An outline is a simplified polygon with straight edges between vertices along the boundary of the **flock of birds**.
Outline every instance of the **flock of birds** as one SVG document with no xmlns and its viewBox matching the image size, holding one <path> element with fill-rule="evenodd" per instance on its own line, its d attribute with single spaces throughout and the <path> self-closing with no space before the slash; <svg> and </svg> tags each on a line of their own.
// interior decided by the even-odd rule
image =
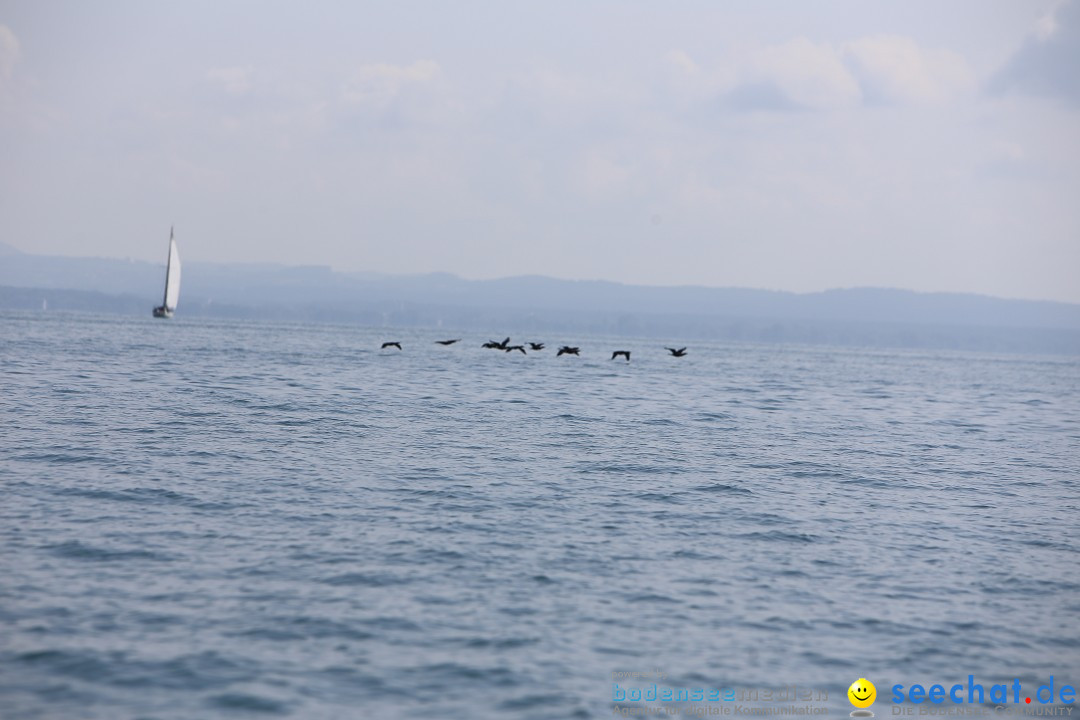
<svg viewBox="0 0 1080 720">
<path fill-rule="evenodd" d="M 521 344 L 515 345 L 510 345 L 510 338 L 506 337 L 502 342 L 490 341 L 483 343 L 482 348 L 500 350 L 508 353 L 516 351 L 527 354 L 525 346 Z M 557 357 L 565 354 L 579 356 L 581 351 L 579 347 L 563 345 L 557 350 Z M 627 350 L 615 350 L 611 356 L 611 360 L 621 357 L 625 358 L 626 363 L 630 361 L 631 352 Z M 675 348 L 665 347 L 672 357 L 685 357 L 687 348 Z M 388 341 L 382 343 L 380 350 L 395 348 L 400 351 L 402 347 L 400 341 Z M 528 344 L 531 351 L 542 351 L 545 347 L 545 343 L 529 342 Z M 455 339 L 437 340 L 436 344 L 447 346 L 460 342 L 460 338 Z"/>
</svg>

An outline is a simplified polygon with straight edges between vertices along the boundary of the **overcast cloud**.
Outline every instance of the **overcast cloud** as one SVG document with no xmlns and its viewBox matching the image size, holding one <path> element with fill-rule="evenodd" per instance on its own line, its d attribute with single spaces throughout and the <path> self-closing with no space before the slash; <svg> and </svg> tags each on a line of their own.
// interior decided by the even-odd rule
<svg viewBox="0 0 1080 720">
<path fill-rule="evenodd" d="M 801 291 L 869 285 L 1080 302 L 1080 1 L 850 2 L 353 3 L 187 2 L 10 2 L 0 5 L 0 240 L 28 252 L 162 260 L 171 222 L 187 261 L 268 261 L 398 273 L 447 271 L 473 278 L 533 274 L 642 283 L 761 287 Z"/>
</svg>

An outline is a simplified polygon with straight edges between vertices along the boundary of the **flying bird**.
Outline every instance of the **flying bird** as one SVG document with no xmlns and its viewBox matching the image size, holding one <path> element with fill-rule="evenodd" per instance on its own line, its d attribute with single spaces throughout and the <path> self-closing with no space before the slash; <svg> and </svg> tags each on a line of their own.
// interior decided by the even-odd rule
<svg viewBox="0 0 1080 720">
<path fill-rule="evenodd" d="M 445 346 L 451 345 L 460 341 L 460 339 L 451 339 L 447 340 L 442 340 L 436 341 L 436 343 Z"/>
<path fill-rule="evenodd" d="M 390 342 L 383 342 L 380 349 L 385 349 L 389 347 L 396 347 L 398 350 L 402 350 L 400 343 L 400 342 L 394 341 Z"/>
<path fill-rule="evenodd" d="M 523 354 L 527 354 L 524 346 L 520 345 L 514 345 L 512 346 L 508 346 L 502 349 L 508 353 L 515 350 L 519 351 Z"/>
<path fill-rule="evenodd" d="M 501 342 L 489 341 L 482 346 L 485 348 L 506 350 L 508 346 L 510 341 L 509 336 Z"/>
<path fill-rule="evenodd" d="M 563 346 L 558 350 L 557 357 L 566 354 L 571 354 L 577 356 L 579 355 L 579 347 Z"/>
<path fill-rule="evenodd" d="M 545 345 L 544 343 L 538 343 L 530 342 L 529 344 L 531 349 L 534 351 L 539 351 L 544 349 Z"/>
<path fill-rule="evenodd" d="M 686 355 L 686 347 L 678 349 L 671 348 L 666 348 L 672 356 L 677 357 L 682 357 Z"/>
<path fill-rule="evenodd" d="M 613 351 L 611 358 L 613 360 L 620 356 L 626 357 L 625 358 L 628 363 L 630 360 L 630 351 L 621 350 L 623 351 Z"/>
</svg>

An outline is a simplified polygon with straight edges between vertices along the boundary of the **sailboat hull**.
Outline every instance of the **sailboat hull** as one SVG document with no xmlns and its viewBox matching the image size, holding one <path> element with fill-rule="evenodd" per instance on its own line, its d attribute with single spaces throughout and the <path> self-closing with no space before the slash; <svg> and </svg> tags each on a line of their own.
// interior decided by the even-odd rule
<svg viewBox="0 0 1080 720">
<path fill-rule="evenodd" d="M 167 319 L 173 317 L 174 311 L 164 306 L 161 306 L 153 308 L 153 317 L 158 318 L 163 318 Z"/>
</svg>

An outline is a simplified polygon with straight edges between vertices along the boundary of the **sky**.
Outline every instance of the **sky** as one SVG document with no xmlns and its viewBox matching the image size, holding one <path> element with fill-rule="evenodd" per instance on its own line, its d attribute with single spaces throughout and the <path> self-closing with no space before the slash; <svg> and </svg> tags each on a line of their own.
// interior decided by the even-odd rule
<svg viewBox="0 0 1080 720">
<path fill-rule="evenodd" d="M 655 285 L 737 286 L 807 292 L 831 288 L 871 286 L 1080 302 L 1080 0 L 920 0 L 520 2 L 291 2 L 223 0 L 185 2 L 0 0 L 0 242 L 34 253 L 163 261 L 172 224 L 185 262 L 270 262 L 389 273 L 450 272 L 470 279 L 532 274 Z"/>
</svg>

